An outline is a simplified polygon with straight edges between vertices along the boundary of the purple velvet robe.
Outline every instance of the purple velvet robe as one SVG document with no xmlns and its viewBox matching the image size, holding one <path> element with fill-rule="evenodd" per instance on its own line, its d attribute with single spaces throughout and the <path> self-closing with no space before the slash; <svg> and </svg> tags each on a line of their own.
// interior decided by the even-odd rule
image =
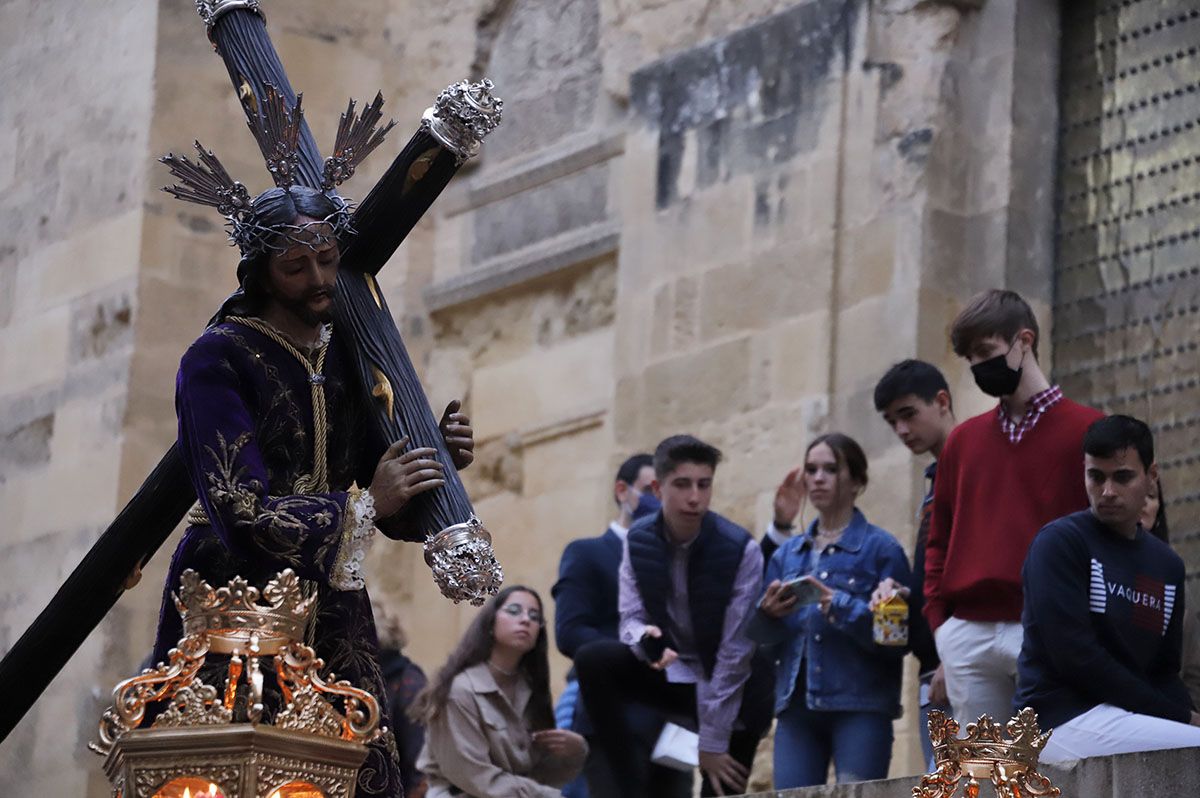
<svg viewBox="0 0 1200 798">
<path fill-rule="evenodd" d="M 305 366 L 270 337 L 237 322 L 225 322 L 209 328 L 184 354 L 178 375 L 176 397 L 180 446 L 199 500 L 212 523 L 188 527 L 172 559 L 165 587 L 154 655 L 160 663 L 182 635 L 181 621 L 171 597 L 183 571 L 191 567 L 216 588 L 238 575 L 261 588 L 278 572 L 288 567 L 317 588 L 318 600 L 308 642 L 325 662 L 325 671 L 372 693 L 379 700 L 387 726 L 387 695 L 379 663 L 377 634 L 366 590 L 339 591 L 329 584 L 344 539 L 356 521 L 346 493 L 351 483 L 368 486 L 385 445 L 369 434 L 350 368 L 334 337 L 324 367 L 327 412 L 329 492 L 297 494 L 293 488 L 297 478 L 313 471 L 313 428 L 311 388 Z M 356 796 L 402 796 L 395 740 L 390 731 L 381 741 L 372 744 L 359 776 Z M 200 676 L 220 689 L 228 659 L 211 654 Z M 279 709 L 278 689 L 268 684 L 267 715 Z"/>
</svg>

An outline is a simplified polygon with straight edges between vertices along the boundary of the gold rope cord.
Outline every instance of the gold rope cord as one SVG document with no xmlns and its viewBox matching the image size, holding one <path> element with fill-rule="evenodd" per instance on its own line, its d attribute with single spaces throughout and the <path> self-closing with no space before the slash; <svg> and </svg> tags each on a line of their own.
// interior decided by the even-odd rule
<svg viewBox="0 0 1200 798">
<path fill-rule="evenodd" d="M 322 373 L 329 342 L 323 341 L 318 348 L 315 368 L 312 362 L 272 327 L 256 319 L 244 317 L 231 316 L 226 320 L 249 327 L 272 339 L 299 361 L 307 370 L 312 394 L 312 408 L 314 428 L 313 463 L 312 474 L 299 477 L 293 490 L 297 493 L 313 492 L 322 493 L 328 491 L 327 456 L 328 425 L 324 387 L 325 379 Z"/>
<path fill-rule="evenodd" d="M 327 450 L 328 440 L 328 424 L 323 370 L 328 349 L 328 341 L 323 341 L 318 348 L 315 368 L 311 361 L 272 327 L 256 319 L 244 317 L 230 316 L 225 321 L 237 323 L 255 330 L 276 342 L 302 364 L 307 371 L 312 395 L 313 429 L 313 473 L 299 476 L 292 489 L 295 494 L 328 492 Z M 202 506 L 198 504 L 188 513 L 187 520 L 190 525 L 206 525 L 211 522 Z"/>
</svg>

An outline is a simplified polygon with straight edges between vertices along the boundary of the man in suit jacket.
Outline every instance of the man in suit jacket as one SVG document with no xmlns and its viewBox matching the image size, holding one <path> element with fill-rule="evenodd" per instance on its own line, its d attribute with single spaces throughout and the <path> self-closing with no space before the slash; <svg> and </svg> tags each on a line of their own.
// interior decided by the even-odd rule
<svg viewBox="0 0 1200 798">
<path fill-rule="evenodd" d="M 560 564 L 558 580 L 551 591 L 555 601 L 555 637 L 558 650 L 571 659 L 580 647 L 595 640 L 618 640 L 618 574 L 625 537 L 634 520 L 645 512 L 657 509 L 657 503 L 649 489 L 654 477 L 652 455 L 643 453 L 631 456 L 618 468 L 613 488 L 613 498 L 617 508 L 617 516 L 601 536 L 573 540 L 565 549 Z M 651 764 L 651 780 L 656 789 L 652 794 L 672 798 L 685 798 L 692 795 L 693 775 Z M 659 713 L 640 707 L 632 710 L 631 721 L 636 733 L 631 743 L 644 749 L 645 757 L 649 757 L 664 721 Z M 576 732 L 589 736 L 591 728 L 579 701 L 573 727 Z M 607 767 L 602 757 L 589 756 L 585 769 L 585 776 Z M 581 785 L 571 784 L 564 794 L 581 795 Z M 614 774 L 605 774 L 601 778 L 606 780 Z"/>
</svg>

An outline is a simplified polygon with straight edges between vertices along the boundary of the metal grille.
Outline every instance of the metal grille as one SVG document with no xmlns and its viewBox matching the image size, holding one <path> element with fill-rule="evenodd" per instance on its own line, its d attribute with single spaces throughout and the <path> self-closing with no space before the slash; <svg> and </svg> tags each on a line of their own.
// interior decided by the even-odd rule
<svg viewBox="0 0 1200 798">
<path fill-rule="evenodd" d="M 1200 231 L 1200 0 L 1064 1 L 1054 329 L 1055 377 L 1068 396 L 1112 412 L 1127 413 L 1147 420 L 1155 431 L 1173 542 L 1194 576 L 1200 568 Z"/>
</svg>

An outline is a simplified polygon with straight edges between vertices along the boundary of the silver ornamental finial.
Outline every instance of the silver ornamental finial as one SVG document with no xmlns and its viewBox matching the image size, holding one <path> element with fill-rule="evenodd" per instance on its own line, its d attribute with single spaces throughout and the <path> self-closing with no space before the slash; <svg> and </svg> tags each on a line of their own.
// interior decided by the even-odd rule
<svg viewBox="0 0 1200 798">
<path fill-rule="evenodd" d="M 434 106 L 426 110 L 422 119 L 422 126 L 457 156 L 460 163 L 477 154 L 483 139 L 501 123 L 503 101 L 491 93 L 495 85 L 487 78 L 473 84 L 465 80 L 449 86 L 439 94 Z"/>
<path fill-rule="evenodd" d="M 236 9 L 245 9 L 263 16 L 260 6 L 259 0 L 195 0 L 196 10 L 209 31 L 222 15 Z"/>
<path fill-rule="evenodd" d="M 467 522 L 454 525 L 428 537 L 425 543 L 424 557 L 442 594 L 456 603 L 466 601 L 475 606 L 481 606 L 486 598 L 497 593 L 503 582 L 503 571 L 494 554 L 490 534 L 479 519 L 473 515 Z"/>
</svg>

